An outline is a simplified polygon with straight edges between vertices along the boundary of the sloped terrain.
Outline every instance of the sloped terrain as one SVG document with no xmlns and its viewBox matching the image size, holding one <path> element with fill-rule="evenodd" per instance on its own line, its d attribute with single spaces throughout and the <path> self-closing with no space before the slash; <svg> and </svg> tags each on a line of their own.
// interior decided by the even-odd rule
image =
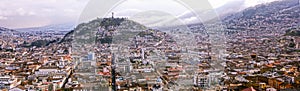
<svg viewBox="0 0 300 91">
<path fill-rule="evenodd" d="M 266 31 L 279 33 L 283 34 L 288 30 L 295 27 L 299 27 L 300 23 L 299 24 L 300 18 L 300 8 L 299 1 L 297 0 L 281 0 L 283 1 L 278 1 L 267 4 L 264 4 L 249 8 L 240 12 L 227 17 L 223 19 L 223 21 L 227 26 L 228 29 L 235 30 L 247 30 L 262 31 Z"/>
<path fill-rule="evenodd" d="M 146 27 L 136 22 L 123 18 L 98 18 L 87 23 L 83 23 L 78 25 L 75 29 L 66 34 L 62 40 L 61 39 L 60 43 L 67 42 L 75 42 L 73 41 L 74 39 L 78 42 L 96 42 L 94 41 L 99 40 L 102 42 L 108 43 L 107 42 L 112 40 L 111 37 L 112 36 L 106 36 L 105 38 L 101 38 L 102 34 L 108 31 L 121 30 L 139 30 L 146 29 Z"/>
</svg>

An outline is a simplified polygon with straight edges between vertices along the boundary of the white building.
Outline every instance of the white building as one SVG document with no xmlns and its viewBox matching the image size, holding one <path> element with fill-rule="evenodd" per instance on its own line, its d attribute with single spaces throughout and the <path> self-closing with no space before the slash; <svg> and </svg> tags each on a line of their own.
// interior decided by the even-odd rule
<svg viewBox="0 0 300 91">
<path fill-rule="evenodd" d="M 211 88 L 220 83 L 219 80 L 219 78 L 222 76 L 222 72 L 212 71 L 214 72 L 209 72 L 208 74 L 202 73 L 196 74 L 194 77 L 194 85 L 203 89 L 207 89 Z"/>
<path fill-rule="evenodd" d="M 51 73 L 54 73 L 58 71 L 58 69 L 54 69 L 48 68 L 50 69 L 40 69 L 37 71 L 35 71 L 35 75 L 39 76 L 43 76 L 48 75 Z"/>
<path fill-rule="evenodd" d="M 88 60 L 95 60 L 95 53 L 91 52 L 89 52 L 88 55 Z"/>
<path fill-rule="evenodd" d="M 206 89 L 204 88 L 209 88 L 210 87 L 210 83 L 209 79 L 210 79 L 208 75 L 202 74 L 197 74 L 199 75 L 195 75 L 194 78 L 194 85 L 201 88 Z"/>
</svg>

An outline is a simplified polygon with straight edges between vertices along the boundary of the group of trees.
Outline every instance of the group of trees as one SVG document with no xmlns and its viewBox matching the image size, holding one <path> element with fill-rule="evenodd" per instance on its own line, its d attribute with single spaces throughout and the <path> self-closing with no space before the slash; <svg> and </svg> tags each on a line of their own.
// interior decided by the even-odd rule
<svg viewBox="0 0 300 91">
<path fill-rule="evenodd" d="M 109 37 L 108 35 L 107 37 L 101 38 L 100 41 L 103 45 L 103 43 L 108 43 L 108 44 L 112 43 L 112 37 L 111 36 Z"/>
<path fill-rule="evenodd" d="M 99 25 L 104 26 L 107 30 L 109 26 L 119 26 L 121 23 L 122 22 L 126 19 L 124 18 L 104 18 L 101 22 L 101 24 Z"/>
<path fill-rule="evenodd" d="M 25 41 L 23 43 L 21 46 L 24 47 L 34 47 L 32 46 L 40 47 L 47 46 L 53 43 L 55 43 L 60 39 L 56 39 L 54 40 L 37 40 L 30 43 L 29 43 Z"/>
</svg>

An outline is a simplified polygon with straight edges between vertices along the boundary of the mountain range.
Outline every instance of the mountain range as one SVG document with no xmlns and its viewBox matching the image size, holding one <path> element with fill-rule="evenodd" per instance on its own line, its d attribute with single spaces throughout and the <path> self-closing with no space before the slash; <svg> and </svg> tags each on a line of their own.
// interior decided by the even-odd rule
<svg viewBox="0 0 300 91">
<path fill-rule="evenodd" d="M 65 23 L 63 24 L 56 24 L 50 25 L 39 27 L 26 28 L 16 29 L 18 31 L 70 31 L 71 30 L 76 26 L 75 23 Z"/>
<path fill-rule="evenodd" d="M 221 18 L 223 22 L 227 27 L 228 29 L 239 30 L 265 30 L 286 31 L 291 29 L 292 28 L 299 27 L 300 25 L 300 17 L 299 19 L 300 10 L 299 1 L 297 0 L 283 0 L 281 1 L 277 1 L 266 4 L 261 4 L 254 7 L 247 8 L 241 11 L 240 12 L 238 7 L 242 7 L 240 5 L 236 3 L 233 5 L 226 5 L 220 8 L 216 9 L 216 12 L 220 12 L 218 13 L 223 16 Z M 79 27 L 83 25 L 89 25 L 89 23 L 87 23 L 79 24 L 76 28 L 74 23 L 68 23 L 66 24 L 62 24 L 52 25 L 41 27 L 29 28 L 17 29 L 15 30 L 22 31 L 68 31 L 75 30 Z M 0 31 L 12 31 L 14 30 L 10 29 L 0 27 Z"/>
<path fill-rule="evenodd" d="M 5 32 L 14 32 L 15 30 L 2 27 L 0 27 L 0 31 Z"/>
<path fill-rule="evenodd" d="M 0 27 L 0 34 L 7 34 L 8 33 L 9 34 L 17 32 L 16 30 L 15 32 L 15 30 L 2 27 Z"/>
</svg>

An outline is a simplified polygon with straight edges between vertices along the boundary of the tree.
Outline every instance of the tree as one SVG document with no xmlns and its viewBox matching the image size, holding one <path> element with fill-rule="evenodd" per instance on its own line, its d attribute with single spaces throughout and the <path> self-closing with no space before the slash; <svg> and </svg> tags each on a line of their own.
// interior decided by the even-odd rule
<svg viewBox="0 0 300 91">
<path fill-rule="evenodd" d="M 53 88 L 54 87 L 52 83 L 50 85 L 49 83 L 48 90 L 49 91 L 54 91 Z"/>
<path fill-rule="evenodd" d="M 290 43 L 289 46 L 290 47 L 294 48 L 296 45 L 295 43 Z"/>
<path fill-rule="evenodd" d="M 34 46 L 39 47 L 46 46 L 48 42 L 47 40 L 38 40 L 36 41 L 35 41 L 31 43 L 31 47 Z"/>
</svg>

